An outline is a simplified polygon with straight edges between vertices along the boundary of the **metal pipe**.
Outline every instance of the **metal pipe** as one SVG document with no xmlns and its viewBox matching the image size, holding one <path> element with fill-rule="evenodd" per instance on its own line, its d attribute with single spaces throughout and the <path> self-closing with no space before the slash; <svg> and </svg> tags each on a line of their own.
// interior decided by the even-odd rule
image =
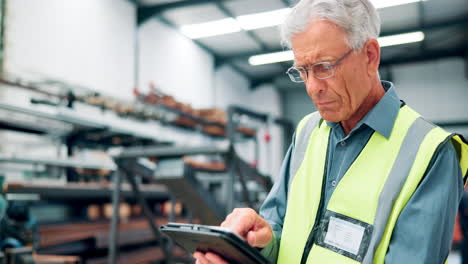
<svg viewBox="0 0 468 264">
<path fill-rule="evenodd" d="M 113 159 L 125 159 L 143 157 L 181 157 L 186 155 L 207 154 L 223 154 L 228 152 L 228 148 L 223 148 L 211 146 L 201 147 L 185 147 L 163 146 L 154 146 L 152 147 L 137 147 L 121 149 L 120 151 L 116 151 L 116 153 L 112 153 Z"/>
<path fill-rule="evenodd" d="M 228 107 L 228 113 L 227 134 L 230 144 L 229 148 L 230 148 L 229 154 L 227 156 L 227 160 L 229 176 L 227 182 L 228 187 L 227 190 L 226 214 L 228 214 L 234 209 L 235 199 L 235 187 L 234 189 L 236 172 L 235 163 L 235 149 L 234 151 L 235 135 L 237 126 L 234 120 L 234 115 L 236 111 L 235 107 Z"/>
<path fill-rule="evenodd" d="M 50 159 L 28 158 L 24 158 L 4 155 L 0 155 L 0 163 L 9 163 L 22 164 L 45 165 L 54 167 L 71 168 L 96 169 L 104 169 L 112 171 L 116 170 L 115 164 L 110 164 L 107 166 L 101 163 L 97 163 L 83 160 L 82 161 L 78 160 L 66 159 Z"/>
<path fill-rule="evenodd" d="M 115 264 L 118 252 L 118 237 L 119 229 L 118 231 L 119 223 L 119 216 L 120 218 L 119 210 L 121 182 L 122 175 L 123 171 L 119 170 L 114 174 L 114 188 L 112 198 L 113 213 L 111 221 L 111 228 L 109 238 L 109 247 L 108 260 L 108 264 Z"/>
</svg>

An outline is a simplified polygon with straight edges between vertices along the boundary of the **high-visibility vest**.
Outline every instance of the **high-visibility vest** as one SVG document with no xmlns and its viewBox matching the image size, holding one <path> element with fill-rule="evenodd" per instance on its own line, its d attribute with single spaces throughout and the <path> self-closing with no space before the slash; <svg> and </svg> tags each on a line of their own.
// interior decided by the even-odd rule
<svg viewBox="0 0 468 264">
<path fill-rule="evenodd" d="M 373 133 L 367 144 L 337 185 L 330 199 L 324 214 L 317 217 L 323 205 L 324 176 L 326 172 L 326 161 L 330 127 L 322 120 L 317 112 L 308 115 L 300 122 L 296 131 L 295 148 L 291 158 L 290 171 L 291 178 L 289 186 L 287 206 L 277 263 L 285 264 L 290 263 L 324 263 L 328 264 L 383 263 L 389 245 L 393 230 L 399 215 L 417 188 L 422 179 L 431 160 L 439 146 L 451 139 L 459 158 L 462 175 L 465 179 L 468 171 L 468 145 L 460 136 L 452 134 L 426 121 L 408 106 L 403 106 L 399 111 L 390 137 L 386 138 L 378 133 Z"/>
</svg>

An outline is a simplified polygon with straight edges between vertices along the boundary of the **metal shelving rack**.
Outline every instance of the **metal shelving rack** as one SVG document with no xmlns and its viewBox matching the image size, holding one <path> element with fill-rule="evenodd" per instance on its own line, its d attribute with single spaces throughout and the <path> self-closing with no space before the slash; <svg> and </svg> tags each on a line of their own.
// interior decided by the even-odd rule
<svg viewBox="0 0 468 264">
<path fill-rule="evenodd" d="M 9 111 L 40 119 L 52 121 L 60 128 L 50 129 L 50 126 L 41 126 L 41 122 L 21 122 L 21 120 L 0 119 L 0 128 L 43 135 L 50 135 L 56 138 L 62 139 L 67 146 L 68 155 L 71 155 L 74 146 L 87 146 L 99 143 L 105 149 L 113 146 L 107 142 L 88 142 L 87 134 L 100 134 L 134 138 L 133 144 L 146 146 L 144 147 L 131 147 L 133 143 L 125 144 L 123 149 L 112 154 L 116 164 L 114 168 L 105 167 L 113 172 L 113 184 L 107 189 L 91 190 L 93 189 L 83 190 L 74 186 L 70 186 L 63 188 L 44 188 L 40 186 L 23 186 L 19 188 L 10 188 L 11 191 L 22 192 L 35 192 L 53 199 L 62 195 L 77 196 L 81 195 L 97 196 L 102 197 L 110 194 L 113 205 L 113 216 L 111 220 L 111 228 L 109 236 L 109 246 L 108 263 L 114 263 L 117 259 L 117 251 L 119 212 L 119 203 L 121 198 L 135 198 L 139 203 L 155 237 L 160 243 L 169 263 L 172 257 L 171 253 L 172 247 L 171 241 L 160 233 L 158 227 L 150 220 L 154 218 L 151 211 L 146 203 L 146 199 L 159 198 L 173 200 L 171 193 L 166 189 L 150 194 L 154 189 L 146 191 L 140 185 L 135 174 L 150 181 L 154 179 L 153 170 L 148 163 L 142 164 L 141 157 L 182 157 L 186 155 L 205 154 L 219 154 L 225 158 L 227 165 L 227 179 L 228 185 L 227 202 L 224 211 L 224 215 L 234 208 L 235 200 L 234 183 L 238 180 L 241 184 L 246 199 L 247 188 L 244 177 L 238 167 L 243 166 L 250 172 L 261 178 L 255 168 L 242 163 L 235 151 L 233 146 L 240 138 L 252 140 L 257 140 L 255 136 L 248 136 L 238 131 L 240 115 L 265 124 L 274 123 L 283 127 L 287 138 L 292 134 L 292 125 L 289 121 L 236 106 L 228 108 L 228 123 L 225 127 L 217 123 L 212 123 L 170 108 L 164 110 L 200 123 L 202 125 L 212 125 L 221 126 L 226 129 L 226 139 L 228 144 L 224 147 L 209 146 L 191 147 L 170 146 L 168 142 L 158 140 L 156 131 L 153 136 L 128 128 L 118 127 L 79 115 L 75 115 L 72 109 L 59 108 L 49 112 L 41 111 L 0 103 L 0 110 Z M 66 168 L 80 168 L 93 169 L 102 168 L 99 164 L 85 163 L 68 159 L 58 160 L 29 159 L 24 157 L 0 157 L 0 161 L 12 161 L 17 163 L 44 164 Z M 122 187 L 124 178 L 130 185 Z M 169 221 L 174 220 L 174 215 L 170 214 Z M 237 179 L 236 175 L 241 175 Z M 256 153 L 258 159 L 258 151 Z"/>
<path fill-rule="evenodd" d="M 121 181 L 124 177 L 130 182 L 135 193 L 144 209 L 144 212 L 147 220 L 150 224 L 155 237 L 161 241 L 167 258 L 166 263 L 171 263 L 171 251 L 173 246 L 168 238 L 166 238 L 152 222 L 153 217 L 144 199 L 140 194 L 139 187 L 135 175 L 150 179 L 154 179 L 154 175 L 155 165 L 141 159 L 148 157 L 178 157 L 180 158 L 186 155 L 205 154 L 219 154 L 224 156 L 228 165 L 228 183 L 229 187 L 228 198 L 224 216 L 233 209 L 235 204 L 234 185 L 238 171 L 236 171 L 236 167 L 239 162 L 233 146 L 236 140 L 237 128 L 239 124 L 236 120 L 235 115 L 245 115 L 256 120 L 264 123 L 273 122 L 283 127 L 286 133 L 285 137 L 289 138 L 292 134 L 293 128 L 292 124 L 287 120 L 279 118 L 274 118 L 267 114 L 260 113 L 236 106 L 231 106 L 228 111 L 229 121 L 227 127 L 227 136 L 230 144 L 225 148 L 207 147 L 146 147 L 126 148 L 121 150 L 113 155 L 115 161 L 119 168 L 116 177 L 114 177 L 114 188 L 113 198 L 114 208 L 110 240 L 108 263 L 115 263 L 118 252 L 117 244 L 118 232 L 119 210 L 117 205 L 120 198 L 120 187 Z M 239 177 L 245 193 L 247 191 L 244 177 Z M 170 221 L 175 217 L 171 214 Z M 257 171 L 254 167 L 250 171 Z"/>
<path fill-rule="evenodd" d="M 83 144 L 82 140 L 87 133 L 105 133 L 116 136 L 126 136 L 133 137 L 140 142 L 144 140 L 147 143 L 158 144 L 157 137 L 149 137 L 131 129 L 120 129 L 91 120 L 87 120 L 79 116 L 74 117 L 72 112 L 53 109 L 57 111 L 48 111 L 34 110 L 22 107 L 0 103 L 0 110 L 10 112 L 27 117 L 26 120 L 12 118 L 8 114 L 0 119 L 0 128 L 3 129 L 53 137 L 61 140 L 68 146 L 68 155 L 72 155 L 72 150 L 76 144 Z M 115 164 L 104 165 L 96 162 L 66 158 L 62 159 L 50 159 L 33 157 L 0 155 L 0 163 L 27 164 L 61 168 L 68 170 L 77 168 L 97 170 L 101 169 L 113 171 L 114 178 L 122 191 L 121 197 L 138 200 L 140 197 L 154 201 L 166 201 L 170 198 L 166 188 L 161 185 L 145 185 L 138 189 L 138 196 L 133 195 L 137 192 L 128 184 L 123 185 L 120 181 L 121 177 L 115 176 L 117 168 Z M 121 199 L 111 199 L 115 189 L 112 185 L 105 187 L 97 185 L 69 184 L 53 186 L 46 186 L 39 184 L 17 183 L 8 183 L 6 195 L 37 195 L 41 200 L 56 201 L 69 201 L 74 200 L 87 201 L 106 200 L 117 201 L 113 207 L 119 209 L 118 201 Z M 37 122 L 37 120 L 51 122 L 54 126 L 41 124 L 45 122 Z M 100 144 L 104 148 L 112 147 L 110 144 Z M 111 246 L 115 240 L 110 236 Z M 100 142 L 89 142 L 94 145 Z"/>
<path fill-rule="evenodd" d="M 156 239 L 160 241 L 166 258 L 165 263 L 172 263 L 173 258 L 172 253 L 173 244 L 170 239 L 160 232 L 158 227 L 153 222 L 154 217 L 149 207 L 146 202 L 145 198 L 141 193 L 140 187 L 136 178 L 137 176 L 151 180 L 154 180 L 154 173 L 155 165 L 147 161 L 140 159 L 147 157 L 181 157 L 185 155 L 204 154 L 226 154 L 228 150 L 223 148 L 211 147 L 150 147 L 142 148 L 134 148 L 122 149 L 121 151 L 114 153 L 114 159 L 119 168 L 114 178 L 114 190 L 112 198 L 113 204 L 113 215 L 111 225 L 111 232 L 109 240 L 109 250 L 108 263 L 116 263 L 118 251 L 117 243 L 118 239 L 119 211 L 118 203 L 121 197 L 121 183 L 123 178 L 127 179 L 131 186 L 135 196 L 139 202 L 143 209 L 144 214 Z M 172 209 L 168 221 L 174 221 L 175 217 Z M 186 262 L 191 260 L 185 260 Z"/>
<path fill-rule="evenodd" d="M 37 195 L 40 200 L 60 202 L 93 201 L 106 201 L 110 200 L 111 196 L 115 189 L 112 185 L 104 187 L 97 184 L 93 184 L 71 183 L 63 185 L 38 184 L 30 183 L 17 183 L 11 182 L 4 185 L 7 198 L 16 199 L 18 195 L 23 200 L 25 195 L 29 197 Z M 63 159 L 42 159 L 8 156 L 2 155 L 0 158 L 0 164 L 27 164 L 63 168 L 101 169 L 113 171 L 115 173 L 117 167 L 113 164 L 105 165 L 90 161 Z M 145 185 L 140 190 L 140 196 L 146 199 L 156 201 L 165 201 L 169 199 L 169 195 L 166 188 L 161 185 Z M 129 185 L 121 186 L 122 192 L 121 196 L 127 198 L 134 198 L 134 192 Z M 114 204 L 117 208 L 120 206 Z"/>
</svg>

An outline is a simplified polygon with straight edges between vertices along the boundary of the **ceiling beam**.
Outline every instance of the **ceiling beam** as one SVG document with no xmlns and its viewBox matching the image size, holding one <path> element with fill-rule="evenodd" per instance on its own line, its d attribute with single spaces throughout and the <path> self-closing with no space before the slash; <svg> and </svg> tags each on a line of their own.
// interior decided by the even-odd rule
<svg viewBox="0 0 468 264">
<path fill-rule="evenodd" d="M 263 84 L 273 84 L 274 82 L 275 81 L 271 78 L 262 78 L 260 79 L 253 79 L 251 82 L 251 90 L 255 90 L 258 87 Z"/>
<path fill-rule="evenodd" d="M 165 11 L 170 10 L 187 7 L 205 4 L 216 3 L 222 2 L 233 1 L 234 0 L 187 0 L 185 1 L 181 1 L 163 4 L 160 4 L 148 6 L 139 6 L 137 9 L 137 19 L 138 25 L 140 25 L 152 17 L 156 15 L 160 14 Z"/>
<path fill-rule="evenodd" d="M 419 25 L 422 29 L 425 26 L 426 22 L 426 14 L 425 5 L 423 1 L 420 1 L 418 4 L 419 21 Z M 426 43 L 426 39 L 425 39 L 420 43 L 420 47 L 423 53 L 425 51 L 427 47 Z"/>
<path fill-rule="evenodd" d="M 442 22 L 434 23 L 430 24 L 426 22 L 423 26 L 415 26 L 397 30 L 383 32 L 381 35 L 384 36 L 395 35 L 400 34 L 417 31 L 428 31 L 447 27 L 456 26 L 463 26 L 468 25 L 468 17 L 463 17 L 465 18 L 460 18 L 446 21 Z"/>
<path fill-rule="evenodd" d="M 291 7 L 292 5 L 292 3 L 288 0 L 281 0 L 283 4 L 287 7 Z"/>
<path fill-rule="evenodd" d="M 398 30 L 388 31 L 382 32 L 381 36 L 383 37 L 387 36 L 407 33 L 417 31 L 428 31 L 441 28 L 455 26 L 463 26 L 468 25 L 468 18 L 462 18 L 464 19 L 459 19 L 438 23 L 431 24 L 427 24 L 422 27 L 418 26 L 414 27 L 408 27 L 404 29 Z M 220 59 L 224 61 L 228 61 L 240 59 L 247 59 L 252 56 L 257 55 L 259 53 L 248 52 L 246 53 L 241 53 L 228 56 L 221 57 Z M 276 50 L 275 52 L 280 52 L 285 50 Z"/>
</svg>

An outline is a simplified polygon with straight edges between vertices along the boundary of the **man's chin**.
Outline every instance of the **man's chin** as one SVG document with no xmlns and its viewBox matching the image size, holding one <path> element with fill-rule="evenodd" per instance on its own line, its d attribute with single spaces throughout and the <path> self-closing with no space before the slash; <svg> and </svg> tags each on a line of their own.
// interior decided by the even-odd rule
<svg viewBox="0 0 468 264">
<path fill-rule="evenodd" d="M 321 116 L 325 121 L 330 122 L 337 123 L 341 121 L 342 120 L 339 115 L 338 115 L 335 113 L 331 113 L 330 111 L 326 111 L 318 109 Z"/>
</svg>

